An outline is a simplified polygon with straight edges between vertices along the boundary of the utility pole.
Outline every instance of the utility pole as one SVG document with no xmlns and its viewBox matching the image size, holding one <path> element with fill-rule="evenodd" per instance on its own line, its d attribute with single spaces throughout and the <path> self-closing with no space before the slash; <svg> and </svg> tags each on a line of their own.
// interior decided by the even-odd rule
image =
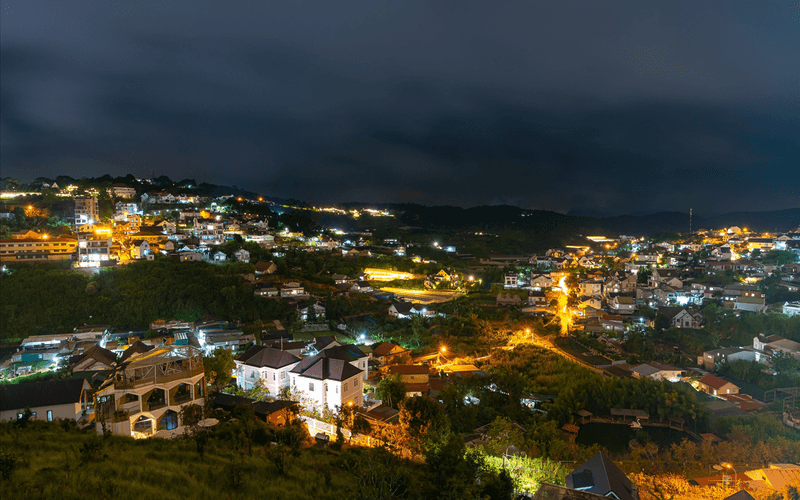
<svg viewBox="0 0 800 500">
<path fill-rule="evenodd" d="M 692 216 L 693 210 L 694 209 L 690 208 L 689 219 L 689 232 L 691 235 L 692 231 Z"/>
</svg>

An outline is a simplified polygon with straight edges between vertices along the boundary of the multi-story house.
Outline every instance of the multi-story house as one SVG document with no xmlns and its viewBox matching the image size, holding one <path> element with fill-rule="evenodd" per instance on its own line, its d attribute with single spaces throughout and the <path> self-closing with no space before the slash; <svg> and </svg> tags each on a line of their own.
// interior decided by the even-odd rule
<svg viewBox="0 0 800 500">
<path fill-rule="evenodd" d="M 254 346 L 235 359 L 236 369 L 236 380 L 237 386 L 244 390 L 252 389 L 260 383 L 274 396 L 278 395 L 282 389 L 290 386 L 290 372 L 302 359 L 284 350 L 262 346 Z"/>
<path fill-rule="evenodd" d="M 602 280 L 595 279 L 591 280 L 583 281 L 579 283 L 580 294 L 586 296 L 602 295 L 603 285 Z"/>
<path fill-rule="evenodd" d="M 505 275 L 504 286 L 506 288 L 518 288 L 518 274 L 515 272 L 510 272 Z"/>
<path fill-rule="evenodd" d="M 192 404 L 204 406 L 206 379 L 200 350 L 190 346 L 163 346 L 141 353 L 136 353 L 120 362 L 116 369 L 95 393 L 96 409 L 96 429 L 99 434 L 105 429 L 113 434 L 143 438 L 155 436 L 168 438 L 183 434 L 183 423 L 180 416 L 181 409 Z"/>
<path fill-rule="evenodd" d="M 111 234 L 87 232 L 78 232 L 78 238 L 77 255 L 76 259 L 79 266 L 84 267 L 97 267 L 101 261 L 107 261 L 111 259 L 111 251 L 113 243 Z"/>
<path fill-rule="evenodd" d="M 76 226 L 98 222 L 100 218 L 99 213 L 99 205 L 96 197 L 84 196 L 75 198 L 74 220 L 75 226 Z"/>
<path fill-rule="evenodd" d="M 136 192 L 135 188 L 128 186 L 124 184 L 117 183 L 112 185 L 113 192 L 115 196 L 122 198 L 133 198 L 136 196 Z"/>
<path fill-rule="evenodd" d="M 290 371 L 292 390 L 302 394 L 306 399 L 305 403 L 317 409 L 334 411 L 350 404 L 359 407 L 363 405 L 363 380 L 366 375 L 366 370 L 362 371 L 346 359 L 334 356 L 337 352 L 333 348 L 324 350 L 315 356 L 306 357 Z"/>
<path fill-rule="evenodd" d="M 225 240 L 224 227 L 224 223 L 222 222 L 211 219 L 202 219 L 196 218 L 194 221 L 194 235 L 200 240 L 200 244 L 204 246 L 213 246 L 223 244 Z"/>
</svg>

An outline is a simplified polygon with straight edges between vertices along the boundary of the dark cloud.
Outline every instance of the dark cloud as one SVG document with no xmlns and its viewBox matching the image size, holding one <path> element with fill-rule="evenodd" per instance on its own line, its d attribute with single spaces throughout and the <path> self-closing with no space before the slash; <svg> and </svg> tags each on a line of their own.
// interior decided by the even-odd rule
<svg viewBox="0 0 800 500">
<path fill-rule="evenodd" d="M 788 3 L 501 2 L 186 2 L 140 3 L 74 1 L 56 4 L 8 0 L 0 24 L 0 149 L 3 175 L 36 176 L 158 173 L 250 187 L 263 193 L 325 202 L 350 200 L 470 205 L 500 203 L 565 211 L 572 208 L 619 213 L 693 208 L 708 211 L 776 209 L 800 205 L 800 80 L 800 37 Z"/>
</svg>

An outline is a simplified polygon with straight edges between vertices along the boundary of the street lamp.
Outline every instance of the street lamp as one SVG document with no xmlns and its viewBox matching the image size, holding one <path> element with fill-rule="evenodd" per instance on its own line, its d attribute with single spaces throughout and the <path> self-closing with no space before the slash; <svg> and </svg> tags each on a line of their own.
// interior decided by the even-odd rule
<svg viewBox="0 0 800 500">
<path fill-rule="evenodd" d="M 725 475 L 724 470 L 733 470 L 734 474 L 733 481 L 733 486 L 735 489 L 737 482 L 737 472 L 734 467 L 732 463 L 728 462 L 722 462 L 719 464 L 712 467 L 718 471 L 723 471 L 722 478 L 724 486 L 725 480 Z"/>
</svg>

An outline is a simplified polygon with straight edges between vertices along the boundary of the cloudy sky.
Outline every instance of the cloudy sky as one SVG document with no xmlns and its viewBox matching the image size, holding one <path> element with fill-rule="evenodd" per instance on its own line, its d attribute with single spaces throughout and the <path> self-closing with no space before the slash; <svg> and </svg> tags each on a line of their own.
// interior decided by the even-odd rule
<svg viewBox="0 0 800 500">
<path fill-rule="evenodd" d="M 531 208 L 616 214 L 676 210 L 709 214 L 737 210 L 769 210 L 800 206 L 800 3 L 784 1 L 599 1 L 341 0 L 337 2 L 293 0 L 85 1 L 0 0 L 0 174 L 31 180 L 37 176 L 159 175 L 240 186 L 265 194 L 313 201 L 411 202 L 468 206 L 505 203 Z"/>
</svg>

